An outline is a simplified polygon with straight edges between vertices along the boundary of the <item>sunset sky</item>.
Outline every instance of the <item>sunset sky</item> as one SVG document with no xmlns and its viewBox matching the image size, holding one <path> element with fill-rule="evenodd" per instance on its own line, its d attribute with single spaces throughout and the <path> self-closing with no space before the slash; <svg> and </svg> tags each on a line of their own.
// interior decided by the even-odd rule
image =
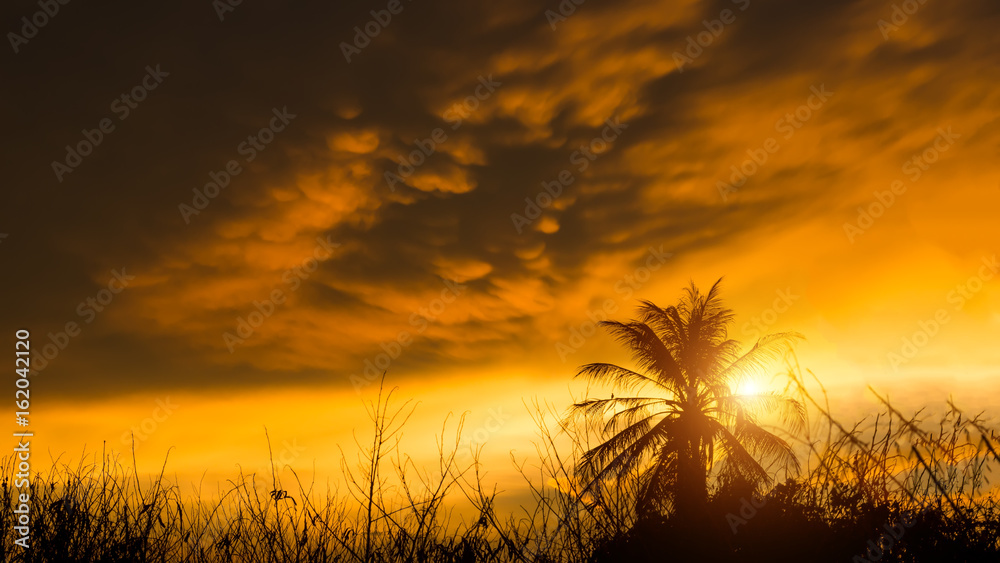
<svg viewBox="0 0 1000 563">
<path fill-rule="evenodd" d="M 579 364 L 629 360 L 610 336 L 590 332 L 593 318 L 630 319 L 640 299 L 671 305 L 691 281 L 704 289 L 723 276 L 723 295 L 739 315 L 730 335 L 749 344 L 767 332 L 801 331 L 798 360 L 818 375 L 848 412 L 870 412 L 869 385 L 909 405 L 942 402 L 949 393 L 971 409 L 1000 407 L 1000 236 L 996 219 L 1000 202 L 1000 6 L 994 0 L 880 2 L 745 0 L 706 2 L 506 2 L 488 5 L 428 0 L 363 3 L 348 7 L 302 2 L 66 4 L 31 34 L 38 3 L 18 0 L 2 7 L 8 37 L 2 101 L 7 119 L 0 253 L 4 273 L 1 323 L 12 356 L 15 329 L 30 329 L 37 371 L 32 380 L 36 462 L 109 448 L 126 451 L 129 430 L 156 416 L 136 451 L 140 471 L 156 471 L 171 446 L 169 470 L 187 481 L 265 465 L 264 427 L 290 465 L 335 478 L 340 445 L 367 428 L 362 402 L 375 396 L 365 374 L 386 369 L 401 398 L 421 401 L 409 435 L 415 456 L 425 452 L 447 414 L 467 412 L 466 433 L 484 441 L 498 479 L 510 471 L 509 450 L 529 454 L 534 428 L 524 404 L 536 397 L 565 408 L 585 387 L 572 379 Z"/>
</svg>

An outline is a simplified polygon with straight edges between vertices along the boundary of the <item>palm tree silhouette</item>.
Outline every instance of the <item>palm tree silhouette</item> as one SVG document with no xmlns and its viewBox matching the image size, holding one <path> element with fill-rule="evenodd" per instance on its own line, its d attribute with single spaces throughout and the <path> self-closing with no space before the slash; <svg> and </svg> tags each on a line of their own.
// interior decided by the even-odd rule
<svg viewBox="0 0 1000 563">
<path fill-rule="evenodd" d="M 582 365 L 577 375 L 618 388 L 619 396 L 608 399 L 588 399 L 573 406 L 572 413 L 603 424 L 604 442 L 584 453 L 581 466 L 588 490 L 599 493 L 599 486 L 610 478 L 640 477 L 637 509 L 641 517 L 670 512 L 677 516 L 698 518 L 707 506 L 709 477 L 747 482 L 756 487 L 770 483 L 770 477 L 762 462 L 779 462 L 798 467 L 789 443 L 762 427 L 760 417 L 775 413 L 783 425 L 796 432 L 804 422 L 804 406 L 782 393 L 772 392 L 738 395 L 739 384 L 763 370 L 799 334 L 783 333 L 762 337 L 744 354 L 740 343 L 727 337 L 727 326 L 734 320 L 733 310 L 723 307 L 719 294 L 720 278 L 704 296 L 692 283 L 676 306 L 662 308 L 642 300 L 639 319 L 628 322 L 604 321 L 599 323 L 631 350 L 638 371 L 605 362 Z"/>
</svg>

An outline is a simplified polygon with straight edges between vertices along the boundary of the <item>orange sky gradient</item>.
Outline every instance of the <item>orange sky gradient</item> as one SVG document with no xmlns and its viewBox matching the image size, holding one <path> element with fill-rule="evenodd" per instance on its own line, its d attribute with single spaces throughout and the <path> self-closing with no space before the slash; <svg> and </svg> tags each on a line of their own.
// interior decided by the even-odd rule
<svg viewBox="0 0 1000 563">
<path fill-rule="evenodd" d="M 579 365 L 596 361 L 628 362 L 626 353 L 603 332 L 577 339 L 593 318 L 629 319 L 640 299 L 671 305 L 691 281 L 704 289 L 723 276 L 723 298 L 739 313 L 730 335 L 749 344 L 766 332 L 799 331 L 798 360 L 822 379 L 846 419 L 874 412 L 869 385 L 907 408 L 940 407 L 949 394 L 969 410 L 1000 409 L 1000 243 L 996 217 L 1000 202 L 997 7 L 985 1 L 956 6 L 931 0 L 885 35 L 878 20 L 892 21 L 892 2 L 811 4 L 742 1 L 585 3 L 552 26 L 543 7 L 525 1 L 482 7 L 412 3 L 349 64 L 340 48 L 367 19 L 362 9 L 287 7 L 310 24 L 300 37 L 283 23 L 265 26 L 278 8 L 247 5 L 220 24 L 208 10 L 191 30 L 215 50 L 203 61 L 194 48 L 170 44 L 165 29 L 180 16 L 146 19 L 115 37 L 115 79 L 66 69 L 76 93 L 20 143 L 0 249 L 6 270 L 3 331 L 29 328 L 37 351 L 72 321 L 82 329 L 33 379 L 35 451 L 72 461 L 106 447 L 127 452 L 126 433 L 154 416 L 162 418 L 135 451 L 140 472 L 157 472 L 169 449 L 168 472 L 183 481 L 214 483 L 267 463 L 266 427 L 275 451 L 301 445 L 287 464 L 322 481 L 339 479 L 340 443 L 352 457 L 352 432 L 368 432 L 362 401 L 374 398 L 376 385 L 361 386 L 367 362 L 398 351 L 386 370 L 401 399 L 420 401 L 405 443 L 416 460 L 433 459 L 434 437 L 448 413 L 467 414 L 466 434 L 479 433 L 492 478 L 515 486 L 509 452 L 530 457 L 535 428 L 524 404 L 535 398 L 565 407 L 586 388 L 572 377 Z M 143 65 L 159 61 L 173 74 L 71 174 L 57 183 L 48 164 L 106 113 L 106 102 L 141 78 Z M 71 27 L 68 19 L 15 62 L 26 77 L 47 51 L 94 33 L 81 23 Z M 296 116 L 251 163 L 236 147 L 283 106 Z M 178 209 L 234 158 L 244 169 L 196 216 Z M 99 293 L 121 268 L 136 278 L 89 322 L 78 306 Z M 9 102 L 28 104 L 27 122 L 46 108 L 27 93 L 53 87 L 36 75 Z M 441 129 L 446 138 L 404 178 L 399 164 Z M 724 12 L 733 17 L 696 57 L 688 43 Z M 271 314 L 234 344 L 241 323 L 262 308 Z M 544 186 L 567 172 L 560 196 L 546 199 Z M 49 54 L 58 68 L 70 68 L 71 54 Z M 97 18 L 104 8 L 79 6 L 84 18 Z M 534 212 L 524 198 L 541 204 L 538 218 L 517 224 Z M 153 410 L 166 399 L 177 405 L 170 414 Z M 624 124 L 609 143 L 608 120 Z M 735 187 L 733 166 L 749 177 Z"/>
</svg>

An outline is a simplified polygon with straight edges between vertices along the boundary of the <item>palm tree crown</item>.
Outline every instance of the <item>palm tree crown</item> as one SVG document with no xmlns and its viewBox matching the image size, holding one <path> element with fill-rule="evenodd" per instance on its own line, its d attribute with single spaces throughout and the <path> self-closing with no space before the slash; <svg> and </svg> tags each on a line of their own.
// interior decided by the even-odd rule
<svg viewBox="0 0 1000 563">
<path fill-rule="evenodd" d="M 733 310 L 723 307 L 719 294 L 720 279 L 703 295 L 692 283 L 678 304 L 664 309 L 648 301 L 641 302 L 639 319 L 628 322 L 604 321 L 600 324 L 630 349 L 636 370 L 607 363 L 593 363 L 582 366 L 577 375 L 617 388 L 619 396 L 608 399 L 588 399 L 574 405 L 572 413 L 603 422 L 604 442 L 584 453 L 581 468 L 592 492 L 608 479 L 636 475 L 640 476 L 639 513 L 647 515 L 672 510 L 674 514 L 695 515 L 707 505 L 709 475 L 722 479 L 740 479 L 757 486 L 771 482 L 764 463 L 776 461 L 795 466 L 797 462 L 788 443 L 762 426 L 759 418 L 771 413 L 780 414 L 782 423 L 797 431 L 803 420 L 803 405 L 779 392 L 738 394 L 739 385 L 765 368 L 799 334 L 785 333 L 763 336 L 745 353 L 740 343 L 727 337 L 727 326 L 734 320 Z"/>
</svg>

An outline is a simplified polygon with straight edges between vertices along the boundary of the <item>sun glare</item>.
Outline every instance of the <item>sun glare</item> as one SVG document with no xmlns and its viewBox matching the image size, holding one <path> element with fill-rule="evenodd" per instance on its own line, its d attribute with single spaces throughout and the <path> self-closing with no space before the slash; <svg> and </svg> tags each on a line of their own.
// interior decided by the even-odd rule
<svg viewBox="0 0 1000 563">
<path fill-rule="evenodd" d="M 737 393 L 740 395 L 755 395 L 760 393 L 764 390 L 762 385 L 759 381 L 750 379 L 743 382 L 738 386 Z"/>
</svg>

